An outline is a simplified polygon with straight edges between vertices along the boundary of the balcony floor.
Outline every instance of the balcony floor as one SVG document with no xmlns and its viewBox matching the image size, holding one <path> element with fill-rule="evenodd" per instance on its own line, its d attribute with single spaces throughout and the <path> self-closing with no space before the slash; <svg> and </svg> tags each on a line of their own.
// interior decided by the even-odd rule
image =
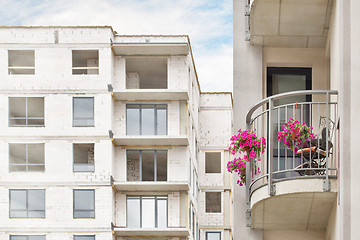
<svg viewBox="0 0 360 240">
<path fill-rule="evenodd" d="M 254 191 L 251 198 L 252 205 L 251 208 L 251 227 L 256 229 L 275 230 L 297 230 L 320 231 L 325 231 L 327 226 L 331 211 L 334 205 L 336 199 L 337 179 L 330 179 L 331 187 L 331 192 L 323 192 L 323 183 L 324 179 L 312 178 L 310 179 L 304 179 L 288 180 L 276 183 L 276 196 L 269 196 L 267 190 L 267 186 L 264 186 Z"/>
</svg>

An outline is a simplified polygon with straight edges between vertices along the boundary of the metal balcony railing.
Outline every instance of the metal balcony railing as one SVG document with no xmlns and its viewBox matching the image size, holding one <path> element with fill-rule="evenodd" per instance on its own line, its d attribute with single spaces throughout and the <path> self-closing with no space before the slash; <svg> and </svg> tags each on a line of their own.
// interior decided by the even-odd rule
<svg viewBox="0 0 360 240">
<path fill-rule="evenodd" d="M 330 185 L 329 178 L 336 177 L 338 173 L 338 141 L 337 137 L 338 133 L 337 128 L 338 121 L 337 94 L 337 90 L 307 90 L 305 91 L 296 91 L 275 95 L 264 99 L 250 109 L 246 117 L 247 129 L 255 132 L 258 137 L 265 137 L 267 141 L 267 145 L 264 154 L 261 155 L 261 162 L 256 162 L 252 160 L 246 164 L 246 188 L 247 200 L 250 207 L 250 195 L 257 189 L 267 185 L 269 195 L 275 195 L 276 191 L 274 187 L 274 183 L 286 180 L 300 178 L 324 178 L 324 191 L 330 191 Z M 278 131 L 283 131 L 282 126 L 291 118 L 314 128 L 312 133 L 316 134 L 316 138 L 308 143 L 307 150 L 312 149 L 307 153 L 301 149 L 297 152 L 291 150 L 284 146 L 284 144 L 278 141 Z"/>
</svg>

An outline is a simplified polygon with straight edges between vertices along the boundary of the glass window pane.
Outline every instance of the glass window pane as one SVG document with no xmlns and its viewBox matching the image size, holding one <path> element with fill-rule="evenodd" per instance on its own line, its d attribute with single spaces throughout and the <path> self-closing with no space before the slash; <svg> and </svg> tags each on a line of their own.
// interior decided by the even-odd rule
<svg viewBox="0 0 360 240">
<path fill-rule="evenodd" d="M 221 153 L 219 152 L 206 152 L 205 155 L 205 173 L 221 173 Z"/>
<path fill-rule="evenodd" d="M 26 119 L 10 119 L 9 124 L 11 126 L 26 126 Z"/>
<path fill-rule="evenodd" d="M 219 232 L 207 232 L 206 235 L 206 240 L 221 240 L 221 233 Z"/>
<path fill-rule="evenodd" d="M 167 135 L 167 110 L 165 109 L 157 109 L 157 135 Z"/>
<path fill-rule="evenodd" d="M 140 198 L 127 198 L 127 227 L 132 228 L 139 228 L 140 226 Z"/>
<path fill-rule="evenodd" d="M 29 236 L 28 240 L 46 240 L 46 237 L 43 235 L 33 235 Z"/>
<path fill-rule="evenodd" d="M 9 100 L 9 114 L 10 118 L 15 117 L 21 117 L 25 118 L 26 116 L 26 98 L 24 97 L 10 97 Z"/>
<path fill-rule="evenodd" d="M 15 210 L 11 210 L 10 213 L 10 218 L 26 218 L 28 217 L 27 213 L 28 215 L 28 211 L 24 210 L 23 211 Z"/>
<path fill-rule="evenodd" d="M 26 164 L 26 144 L 9 144 L 10 162 L 10 164 Z"/>
<path fill-rule="evenodd" d="M 167 181 L 167 151 L 157 151 L 157 181 Z"/>
<path fill-rule="evenodd" d="M 155 201 L 154 197 L 143 197 L 142 200 L 142 227 L 145 228 L 154 228 L 155 226 Z"/>
<path fill-rule="evenodd" d="M 28 99 L 27 97 L 28 105 L 28 117 L 44 117 L 44 98 L 38 97 L 29 97 Z"/>
<path fill-rule="evenodd" d="M 138 151 L 127 151 L 127 181 L 140 181 L 140 162 L 139 158 L 140 152 Z"/>
<path fill-rule="evenodd" d="M 75 203 L 74 209 L 77 210 L 94 210 L 94 190 L 74 190 L 74 205 Z"/>
<path fill-rule="evenodd" d="M 87 236 L 74 236 L 74 240 L 95 240 L 95 236 L 91 236 L 85 235 Z"/>
<path fill-rule="evenodd" d="M 140 109 L 127 108 L 127 123 L 126 121 L 127 129 L 127 135 L 140 135 Z"/>
<path fill-rule="evenodd" d="M 10 210 L 26 210 L 26 198 L 27 200 L 26 192 L 25 190 L 10 190 Z"/>
<path fill-rule="evenodd" d="M 27 240 L 27 236 L 10 236 L 10 240 Z"/>
<path fill-rule="evenodd" d="M 44 172 L 45 170 L 45 166 L 43 165 L 28 165 L 28 171 L 31 172 L 29 171 L 38 172 Z"/>
<path fill-rule="evenodd" d="M 157 218 L 158 223 L 158 227 L 161 228 L 166 228 L 167 226 L 167 200 L 159 200 L 157 201 L 158 205 L 158 220 Z"/>
<path fill-rule="evenodd" d="M 213 213 L 220 213 L 221 211 L 221 192 L 206 192 L 205 197 L 206 195 L 206 212 Z"/>
<path fill-rule="evenodd" d="M 141 113 L 142 115 L 141 123 L 142 131 L 141 135 L 154 135 L 155 133 L 155 120 L 154 109 L 152 108 L 143 108 Z"/>
<path fill-rule="evenodd" d="M 142 181 L 154 181 L 154 151 L 142 151 Z"/>
<path fill-rule="evenodd" d="M 28 126 L 44 126 L 44 119 L 28 119 Z"/>
<path fill-rule="evenodd" d="M 80 211 L 74 211 L 74 218 L 95 218 L 95 211 L 89 210 L 84 210 Z"/>
<path fill-rule="evenodd" d="M 28 146 L 28 163 L 31 164 L 44 164 L 44 144 L 27 144 Z"/>
<path fill-rule="evenodd" d="M 28 190 L 28 210 L 45 210 L 45 190 Z"/>
<path fill-rule="evenodd" d="M 94 125 L 94 99 L 92 98 L 74 98 L 73 101 L 73 122 L 74 126 L 90 126 Z"/>
<path fill-rule="evenodd" d="M 45 218 L 45 211 L 28 211 L 28 218 Z"/>
</svg>

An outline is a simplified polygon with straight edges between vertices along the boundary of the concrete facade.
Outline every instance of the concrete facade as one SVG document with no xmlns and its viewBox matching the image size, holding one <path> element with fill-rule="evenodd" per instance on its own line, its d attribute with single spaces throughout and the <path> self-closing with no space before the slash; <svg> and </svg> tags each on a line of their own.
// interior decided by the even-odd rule
<svg viewBox="0 0 360 240">
<path fill-rule="evenodd" d="M 232 132 L 232 93 L 204 93 L 200 90 L 188 36 L 119 36 L 109 27 L 0 27 L 0 110 L 4 113 L 0 117 L 0 182 L 0 239 L 9 240 L 12 236 L 43 235 L 48 240 L 72 239 L 76 236 L 94 236 L 96 240 L 149 239 L 177 240 L 184 239 L 205 239 L 206 232 L 219 232 L 223 240 L 231 237 L 231 184 L 229 175 L 224 167 L 229 158 L 228 142 Z M 150 213 L 161 217 L 155 222 L 166 221 L 166 227 L 129 227 L 129 218 L 138 216 L 137 209 L 128 207 L 128 198 L 151 197 L 166 198 L 165 214 L 160 212 Z M 13 212 L 20 211 L 31 212 L 32 200 L 28 199 L 25 205 L 11 194 L 16 190 L 38 190 L 45 192 L 42 218 L 12 217 Z M 205 192 L 221 192 L 221 211 L 216 213 L 205 213 Z M 220 152 L 220 168 L 216 174 L 205 174 L 205 152 Z M 33 159 L 42 159 L 31 151 L 31 146 L 44 146 L 43 171 L 30 171 Z M 84 165 L 74 166 L 74 144 L 94 145 L 94 149 L 79 154 L 86 157 L 80 161 Z M 89 205 L 93 201 L 94 217 L 74 218 L 76 206 Z M 94 192 L 94 199 L 76 200 L 74 196 L 76 190 L 90 190 Z M 75 107 L 74 99 L 93 99 L 92 110 Z M 153 128 L 166 134 L 129 134 L 130 125 L 145 131 Z M 129 106 L 145 106 L 140 119 L 130 119 Z M 144 120 L 141 126 L 134 124 L 149 116 L 145 113 L 148 108 L 156 115 L 153 127 Z M 167 181 L 141 181 L 149 172 L 154 175 L 163 174 Z M 30 126 L 33 111 L 40 112 L 41 126 Z M 155 152 L 166 153 L 165 165 L 152 165 L 152 161 L 160 161 L 160 155 L 155 158 Z M 141 158 L 127 159 L 134 152 L 150 153 L 153 158 L 147 166 L 149 157 L 144 154 Z M 43 108 L 31 104 L 34 97 L 43 101 Z M 26 102 L 26 111 L 22 113 L 24 106 L 11 104 L 14 100 Z M 79 118 L 83 126 L 76 126 L 75 119 L 80 114 L 87 122 Z M 140 214 L 146 222 L 148 218 L 145 207 Z M 24 147 L 26 153 L 10 149 Z M 22 118 L 26 119 L 26 126 L 19 126 Z M 16 59 L 14 53 L 20 53 L 23 59 Z M 26 171 L 14 170 L 26 165 Z M 158 105 L 164 110 L 154 113 Z"/>
<path fill-rule="evenodd" d="M 358 223 L 359 210 L 356 203 L 360 196 L 356 186 L 358 176 L 356 138 L 358 128 L 355 122 L 358 117 L 357 110 L 359 85 L 357 80 L 358 76 L 358 48 L 359 28 L 358 13 L 360 6 L 357 1 L 339 1 L 335 0 L 323 1 L 268 1 L 258 0 L 246 1 L 233 1 L 234 17 L 234 130 L 246 128 L 245 117 L 250 108 L 268 96 L 267 68 L 271 67 L 292 68 L 311 68 L 312 72 L 311 90 L 337 90 L 337 97 L 329 98 L 338 104 L 336 126 L 338 171 L 332 180 L 330 192 L 319 187 L 323 201 L 319 203 L 312 202 L 313 210 L 327 208 L 326 213 L 317 213 L 317 223 L 323 223 L 316 231 L 317 224 L 311 224 L 299 231 L 301 224 L 308 224 L 314 216 L 309 212 L 307 221 L 300 220 L 300 215 L 289 219 L 289 212 L 300 208 L 305 212 L 305 208 L 297 202 L 308 193 L 316 194 L 315 185 L 304 179 L 300 181 L 290 179 L 283 182 L 276 183 L 276 192 L 274 196 L 267 192 L 267 187 L 255 190 L 250 197 L 251 201 L 250 215 L 251 221 L 255 218 L 256 210 L 268 215 L 272 212 L 277 215 L 277 219 L 272 222 L 278 226 L 268 227 L 263 226 L 266 222 L 252 223 L 247 228 L 245 188 L 234 187 L 234 211 L 233 222 L 235 227 L 233 233 L 233 239 L 267 239 L 299 239 L 340 240 L 358 239 L 359 229 L 355 227 Z M 289 190 L 288 194 L 283 195 L 279 189 L 285 182 Z M 298 225 L 292 227 L 290 221 L 298 221 Z M 259 201 L 253 198 L 265 198 L 269 200 Z M 331 192 L 332 198 L 325 197 Z M 313 102 L 320 101 L 316 97 Z M 263 209 L 257 208 L 262 205 Z"/>
</svg>

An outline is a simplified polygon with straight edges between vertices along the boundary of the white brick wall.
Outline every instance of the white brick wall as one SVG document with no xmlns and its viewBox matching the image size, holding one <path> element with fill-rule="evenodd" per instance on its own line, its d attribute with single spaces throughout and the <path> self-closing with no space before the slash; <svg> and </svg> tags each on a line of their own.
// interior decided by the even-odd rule
<svg viewBox="0 0 360 240">
<path fill-rule="evenodd" d="M 0 43 L 3 43 L 0 54 L 0 112 L 0 150 L 0 225 L 0 240 L 7 240 L 10 234 L 46 234 L 48 240 L 73 240 L 73 234 L 96 234 L 96 240 L 115 239 L 111 232 L 110 226 L 111 222 L 120 227 L 126 227 L 126 193 L 122 192 L 115 193 L 110 185 L 110 175 L 117 181 L 126 181 L 126 147 L 116 147 L 109 138 L 107 131 L 111 130 L 118 135 L 126 135 L 126 101 L 114 101 L 107 88 L 107 84 L 112 84 L 115 90 L 126 90 L 126 58 L 119 56 L 114 56 L 108 39 L 114 39 L 118 42 L 187 42 L 187 37 L 114 37 L 111 28 L 52 28 L 0 28 Z M 224 149 L 231 132 L 231 103 L 229 96 L 221 94 L 216 95 L 200 94 L 191 56 L 172 56 L 168 58 L 168 89 L 189 91 L 189 101 L 185 102 L 171 101 L 137 102 L 141 104 L 168 104 L 168 135 L 175 136 L 188 134 L 190 144 L 186 147 L 161 147 L 148 149 L 168 149 L 168 181 L 190 181 L 190 170 L 194 173 L 201 185 L 220 187 L 226 185 L 224 178 L 225 171 L 216 176 L 204 175 L 204 150 L 222 151 L 222 161 L 226 160 Z M 183 192 L 130 192 L 136 195 L 168 195 L 168 226 L 173 227 L 184 226 L 188 219 L 188 205 L 192 200 L 199 225 L 222 225 L 223 214 L 204 214 L 205 209 L 203 192 L 197 197 L 192 195 L 190 190 L 187 195 Z M 30 96 L 45 97 L 45 127 L 8 127 L 8 96 L 13 97 Z M 36 189 L 46 189 L 46 219 L 9 219 L 9 189 Z M 9 143 L 45 143 L 45 172 L 9 172 Z M 72 99 L 75 96 L 95 97 L 95 127 L 72 127 Z M 35 75 L 8 75 L 8 49 L 20 49 L 35 50 Z M 72 50 L 99 49 L 99 75 L 72 75 Z M 73 143 L 95 143 L 95 173 L 73 173 Z M 95 189 L 95 219 L 73 219 L 73 189 Z M 58 31 L 59 43 L 54 45 L 55 31 Z M 198 142 L 199 156 L 195 151 L 195 138 Z M 180 240 L 180 238 L 174 237 L 163 239 Z"/>
<path fill-rule="evenodd" d="M 112 190 L 111 186 L 103 187 L 95 187 L 90 185 L 85 187 L 69 186 L 61 187 L 57 186 L 51 187 L 38 186 L 36 187 L 23 185 L 25 186 L 11 187 L 9 186 L 0 188 L 1 203 L 0 220 L 0 232 L 5 231 L 23 231 L 47 232 L 48 231 L 65 231 L 65 229 L 79 231 L 89 231 L 110 230 L 113 211 L 111 202 L 112 196 Z M 45 210 L 46 218 L 40 219 L 42 218 L 23 219 L 19 218 L 9 218 L 9 189 L 45 189 Z M 73 189 L 95 189 L 95 219 L 73 219 Z M 104 201 L 104 199 L 109 199 L 109 201 Z"/>
</svg>

